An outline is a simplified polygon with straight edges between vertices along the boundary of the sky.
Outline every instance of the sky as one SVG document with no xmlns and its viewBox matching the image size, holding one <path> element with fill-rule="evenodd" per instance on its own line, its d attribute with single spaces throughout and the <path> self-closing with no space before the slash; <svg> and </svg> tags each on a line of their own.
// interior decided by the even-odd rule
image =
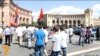
<svg viewBox="0 0 100 56">
<path fill-rule="evenodd" d="M 41 7 L 43 10 L 45 15 L 46 13 L 50 14 L 48 13 L 53 14 L 79 14 L 77 13 L 81 14 L 85 12 L 83 11 L 87 8 L 89 8 L 93 10 L 93 17 L 96 18 L 100 16 L 100 1 L 78 1 L 80 0 L 74 1 L 63 1 L 65 0 L 61 1 L 62 0 L 58 1 L 55 1 L 51 0 L 53 1 L 47 0 L 49 1 L 45 1 L 41 0 L 43 1 L 28 0 L 15 0 L 13 1 L 17 4 L 18 2 L 18 6 L 19 6 L 25 9 L 31 10 L 32 12 L 33 18 L 34 16 L 33 20 L 36 21 L 40 13 Z"/>
</svg>

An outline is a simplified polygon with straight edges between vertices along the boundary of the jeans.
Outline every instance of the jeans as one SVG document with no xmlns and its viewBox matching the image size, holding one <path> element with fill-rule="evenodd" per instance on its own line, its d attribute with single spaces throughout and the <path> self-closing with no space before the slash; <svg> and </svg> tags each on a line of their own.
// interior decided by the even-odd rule
<svg viewBox="0 0 100 56">
<path fill-rule="evenodd" d="M 69 43 L 72 43 L 72 35 L 69 35 Z"/>
<path fill-rule="evenodd" d="M 86 43 L 89 44 L 90 44 L 90 36 L 87 36 L 86 39 Z"/>
<path fill-rule="evenodd" d="M 10 45 L 10 36 L 12 35 L 5 35 L 5 44 Z"/>
<path fill-rule="evenodd" d="M 62 48 L 63 55 L 61 56 L 66 56 L 67 51 L 66 48 Z"/>
<path fill-rule="evenodd" d="M 60 52 L 61 51 L 52 51 L 50 56 L 58 56 Z"/>
<path fill-rule="evenodd" d="M 44 47 L 42 46 L 35 46 L 35 56 L 43 56 L 44 51 Z"/>
<path fill-rule="evenodd" d="M 84 46 L 85 36 L 80 36 L 79 39 L 79 45 L 80 45 Z"/>
</svg>

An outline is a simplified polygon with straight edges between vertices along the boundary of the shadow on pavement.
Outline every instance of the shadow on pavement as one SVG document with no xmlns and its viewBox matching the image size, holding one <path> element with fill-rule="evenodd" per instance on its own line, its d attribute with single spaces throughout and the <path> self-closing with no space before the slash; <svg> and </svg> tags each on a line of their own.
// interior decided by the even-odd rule
<svg viewBox="0 0 100 56">
<path fill-rule="evenodd" d="M 35 56 L 35 53 L 31 54 L 28 55 L 30 56 Z"/>
<path fill-rule="evenodd" d="M 74 42 L 76 43 L 72 43 L 72 45 L 79 45 L 78 42 Z"/>
</svg>

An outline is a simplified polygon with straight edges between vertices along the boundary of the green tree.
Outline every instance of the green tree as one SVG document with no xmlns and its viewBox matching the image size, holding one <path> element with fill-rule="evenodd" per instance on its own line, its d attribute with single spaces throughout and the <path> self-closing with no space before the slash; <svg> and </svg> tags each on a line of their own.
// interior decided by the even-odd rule
<svg viewBox="0 0 100 56">
<path fill-rule="evenodd" d="M 36 26 L 37 24 L 37 22 L 32 22 L 32 26 Z"/>
</svg>

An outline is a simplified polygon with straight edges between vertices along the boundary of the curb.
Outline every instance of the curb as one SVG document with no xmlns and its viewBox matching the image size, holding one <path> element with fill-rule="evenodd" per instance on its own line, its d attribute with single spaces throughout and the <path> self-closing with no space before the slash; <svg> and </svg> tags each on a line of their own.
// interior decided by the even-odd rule
<svg viewBox="0 0 100 56">
<path fill-rule="evenodd" d="M 88 49 L 87 49 L 74 52 L 68 53 L 67 56 L 72 56 L 81 54 L 93 51 L 100 49 L 100 47 L 96 47 Z"/>
</svg>

